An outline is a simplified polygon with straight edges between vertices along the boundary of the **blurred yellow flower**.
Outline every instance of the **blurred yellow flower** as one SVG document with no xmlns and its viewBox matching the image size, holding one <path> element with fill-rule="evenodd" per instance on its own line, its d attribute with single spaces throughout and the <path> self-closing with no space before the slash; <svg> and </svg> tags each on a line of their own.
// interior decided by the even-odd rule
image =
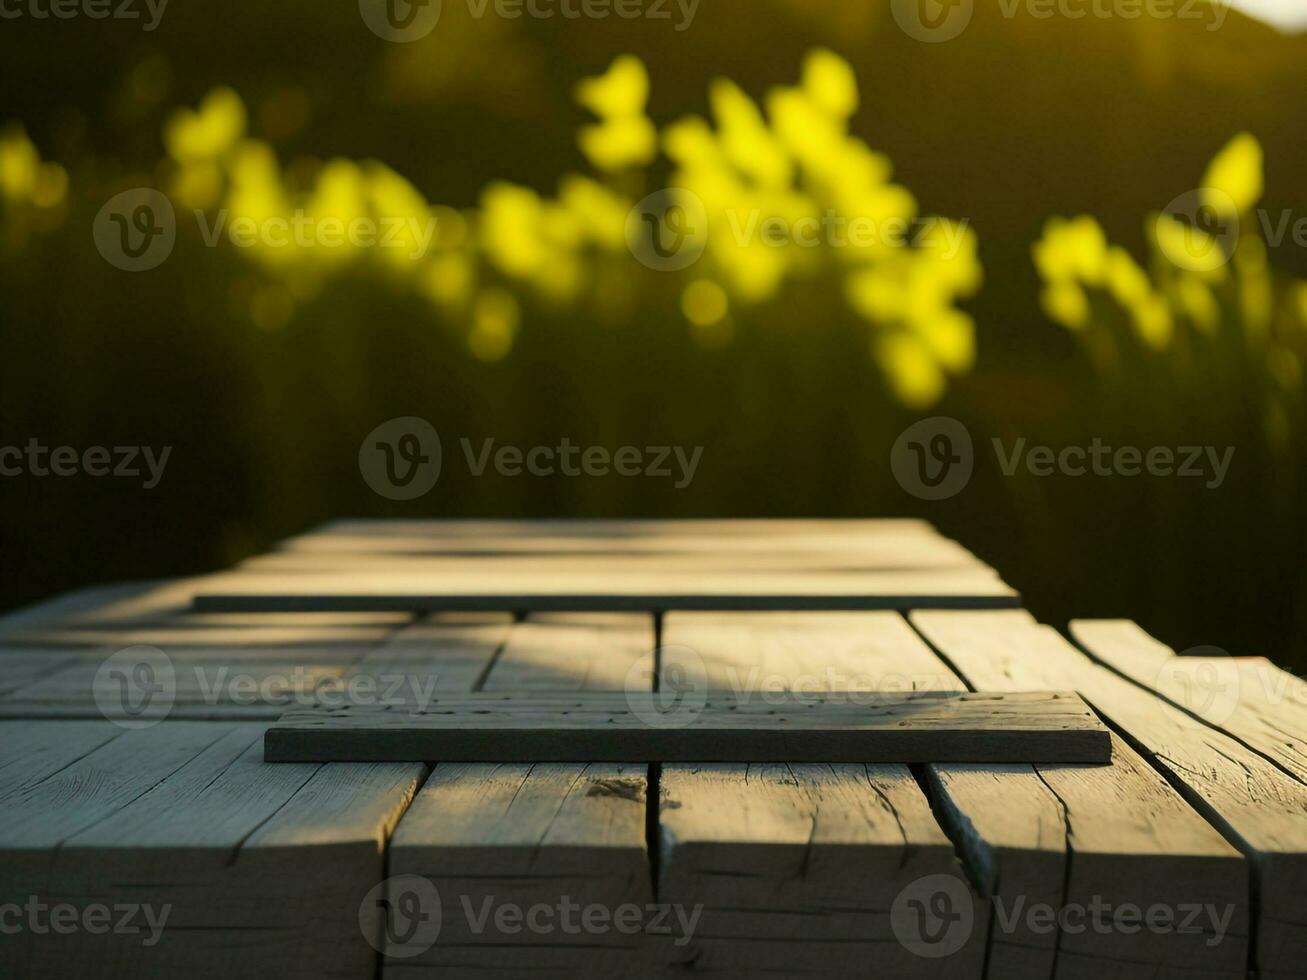
<svg viewBox="0 0 1307 980">
<path fill-rule="evenodd" d="M 580 148 L 590 162 L 601 171 L 614 172 L 650 163 L 657 152 L 658 138 L 656 129 L 651 121 L 642 115 L 612 117 L 600 124 L 585 127 L 577 134 Z"/>
<path fill-rule="evenodd" d="M 1106 286 L 1116 300 L 1124 306 L 1133 306 L 1145 301 L 1152 292 L 1152 286 L 1146 273 L 1130 254 L 1120 247 L 1113 245 L 1108 252 L 1106 266 Z"/>
<path fill-rule="evenodd" d="M 67 194 L 69 182 L 67 172 L 63 166 L 54 162 L 46 161 L 41 164 L 37 172 L 35 183 L 31 190 L 30 199 L 39 208 L 53 208 L 63 202 Z"/>
<path fill-rule="evenodd" d="M 939 400 L 946 386 L 946 377 L 929 350 L 922 341 L 911 335 L 900 332 L 890 332 L 877 335 L 873 343 L 873 353 L 877 362 L 885 373 L 895 394 L 907 407 L 917 410 L 925 409 Z"/>
<path fill-rule="evenodd" d="M 214 88 L 207 94 L 196 111 L 180 109 L 173 113 L 164 127 L 164 143 L 171 157 L 181 163 L 214 159 L 232 150 L 244 136 L 246 127 L 246 110 L 243 102 L 234 90 L 227 87 Z"/>
<path fill-rule="evenodd" d="M 10 203 L 29 199 L 36 185 L 40 164 L 40 156 L 35 146 L 20 127 L 10 126 L 0 136 L 0 196 Z"/>
<path fill-rule="evenodd" d="M 625 226 L 631 206 L 630 201 L 592 179 L 578 175 L 568 175 L 560 182 L 559 201 L 583 228 L 587 238 L 609 252 L 620 252 L 626 247 Z"/>
<path fill-rule="evenodd" d="M 729 78 L 714 79 L 707 94 L 711 119 L 690 115 L 659 131 L 645 113 L 651 85 L 644 64 L 633 55 L 618 56 L 601 76 L 580 80 L 573 94 L 599 121 L 578 130 L 578 144 L 595 171 L 621 179 L 564 174 L 555 197 L 499 180 L 485 185 L 476 208 L 433 207 L 411 182 L 379 161 L 302 159 L 284 172 L 271 145 L 247 138 L 245 105 L 230 88 L 213 89 L 196 108 L 175 111 L 164 128 L 173 197 L 185 207 L 208 210 L 222 203 L 230 223 L 259 228 L 308 225 L 315 238 L 283 247 L 256 233 L 245 255 L 279 278 L 276 289 L 249 288 L 240 302 L 263 327 L 288 322 L 300 293 L 311 295 L 325 276 L 372 252 L 350 234 L 358 221 L 369 220 L 390 232 L 377 264 L 400 276 L 446 315 L 464 319 L 470 353 L 484 361 L 501 360 L 511 349 L 523 315 L 517 292 L 528 287 L 536 299 L 559 305 L 590 297 L 597 309 L 617 295 L 630 310 L 629 285 L 612 277 L 637 271 L 628 250 L 633 202 L 624 192 L 649 180 L 629 171 L 652 163 L 661 147 L 675 168 L 667 185 L 695 195 L 707 222 L 702 263 L 680 287 L 680 308 L 700 345 L 717 348 L 729 342 L 735 327 L 732 306 L 768 302 L 791 279 L 811 279 L 824 273 L 842 283 L 846 302 L 871 330 L 870 349 L 900 399 L 916 408 L 940 397 L 948 375 L 970 371 L 975 359 L 975 323 L 954 305 L 980 288 L 982 276 L 975 234 L 964 222 L 919 217 L 917 200 L 905 187 L 891 183 L 891 162 L 848 132 L 848 118 L 859 109 L 858 81 L 847 61 L 821 48 L 804 57 L 798 85 L 771 89 L 762 108 Z"/>
<path fill-rule="evenodd" d="M 643 112 L 648 98 L 650 84 L 647 71 L 642 61 L 634 55 L 623 55 L 616 58 L 603 75 L 584 79 L 575 86 L 575 97 L 577 102 L 601 118 L 623 117 Z"/>
<path fill-rule="evenodd" d="M 1181 275 L 1176 280 L 1174 284 L 1177 309 L 1182 312 L 1204 333 L 1214 333 L 1219 325 L 1220 309 L 1210 287 L 1198 277 Z"/>
<path fill-rule="evenodd" d="M 1091 312 L 1088 298 L 1081 286 L 1073 281 L 1056 281 L 1045 285 L 1040 297 L 1041 305 L 1046 315 L 1051 319 L 1071 329 L 1079 330 L 1087 325 Z"/>
<path fill-rule="evenodd" d="M 1153 242 L 1160 253 L 1170 263 L 1180 269 L 1217 278 L 1223 277 L 1225 267 L 1230 258 L 1220 240 L 1203 228 L 1187 222 L 1183 222 L 1169 215 L 1160 213 L 1155 215 L 1148 227 Z"/>
<path fill-rule="evenodd" d="M 1202 204 L 1212 208 L 1223 217 L 1231 217 L 1249 213 L 1262 197 L 1264 187 L 1263 168 L 1263 150 L 1258 140 L 1252 134 L 1244 132 L 1233 138 L 1213 159 L 1202 181 Z M 1227 214 L 1232 205 L 1235 211 L 1234 215 Z"/>
<path fill-rule="evenodd" d="M 970 316 L 955 309 L 948 308 L 939 310 L 915 324 L 916 333 L 940 365 L 951 374 L 960 374 L 970 371 L 974 364 L 976 354 L 975 333 L 975 324 Z"/>
<path fill-rule="evenodd" d="M 179 167 L 173 177 L 170 188 L 171 195 L 186 208 L 192 210 L 207 210 L 215 206 L 221 198 L 224 185 L 224 175 L 222 170 L 214 161 L 205 159 L 193 161 Z"/>
<path fill-rule="evenodd" d="M 449 307 L 457 307 L 465 303 L 474 286 L 473 265 L 466 255 L 457 251 L 439 253 L 429 262 L 421 283 L 424 292 L 438 304 Z"/>
<path fill-rule="evenodd" d="M 643 114 L 649 91 L 649 78 L 643 63 L 631 54 L 616 58 L 604 75 L 583 80 L 575 87 L 575 97 L 579 103 L 601 118 L 601 123 L 582 128 L 577 136 L 580 148 L 592 165 L 604 172 L 614 172 L 651 163 L 657 151 L 658 135 L 653 123 Z"/>
<path fill-rule="evenodd" d="M 1151 214 L 1144 223 L 1152 256 L 1147 270 L 1118 245 L 1103 246 L 1103 234 L 1092 218 L 1050 219 L 1032 254 L 1044 283 L 1040 302 L 1050 319 L 1078 331 L 1112 329 L 1111 306 L 1091 303 L 1088 291 L 1102 289 L 1115 304 L 1144 351 L 1159 352 L 1172 348 L 1182 327 L 1196 335 L 1215 337 L 1226 331 L 1236 336 L 1237 346 L 1218 348 L 1223 352 L 1243 349 L 1284 391 L 1296 386 L 1301 364 L 1296 349 L 1307 330 L 1307 283 L 1286 284 L 1271 269 L 1267 247 L 1251 215 L 1263 193 L 1263 153 L 1255 137 L 1243 132 L 1230 141 L 1208 165 L 1194 214 Z M 1285 406 L 1270 402 L 1263 407 L 1269 424 L 1287 436 Z M 1214 346 L 1191 343 L 1177 365 L 1190 366 Z"/>
<path fill-rule="evenodd" d="M 1041 274 L 1049 281 L 1078 280 L 1095 285 L 1102 283 L 1107 270 L 1107 240 L 1102 228 L 1093 217 L 1082 215 L 1070 221 L 1056 217 L 1050 219 L 1045 226 L 1043 237 L 1033 246 L 1034 261 Z"/>
<path fill-rule="evenodd" d="M 831 115 L 844 120 L 858 109 L 859 96 L 856 78 L 852 68 L 846 61 L 827 49 L 817 49 L 810 52 L 804 60 L 802 71 L 802 86 L 812 103 Z"/>
<path fill-rule="evenodd" d="M 757 105 L 741 89 L 728 79 L 720 78 L 713 81 L 709 91 L 709 100 L 718 129 L 718 138 L 725 156 L 739 171 L 766 187 L 785 187 L 792 178 L 792 163 L 780 142 L 768 128 Z"/>
<path fill-rule="evenodd" d="M 469 350 L 480 360 L 490 362 L 502 360 L 511 350 L 520 320 L 520 310 L 516 300 L 511 293 L 501 289 L 490 289 L 478 296 L 474 306 L 472 330 L 468 338 Z"/>
</svg>

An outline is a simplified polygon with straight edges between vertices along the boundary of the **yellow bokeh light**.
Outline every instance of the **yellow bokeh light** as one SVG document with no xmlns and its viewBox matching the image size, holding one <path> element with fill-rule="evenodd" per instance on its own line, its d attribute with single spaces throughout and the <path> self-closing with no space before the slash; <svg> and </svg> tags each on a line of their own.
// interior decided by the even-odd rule
<svg viewBox="0 0 1307 980">
<path fill-rule="evenodd" d="M 714 325 L 725 318 L 730 307 L 725 291 L 717 284 L 709 280 L 699 279 L 688 284 L 682 293 L 681 302 L 682 311 L 688 320 L 695 326 L 704 327 Z"/>
</svg>

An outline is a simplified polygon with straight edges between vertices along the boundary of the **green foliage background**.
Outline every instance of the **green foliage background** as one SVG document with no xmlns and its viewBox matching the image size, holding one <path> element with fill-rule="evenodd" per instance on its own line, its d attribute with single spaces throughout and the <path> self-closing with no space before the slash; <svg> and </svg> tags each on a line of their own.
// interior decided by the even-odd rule
<svg viewBox="0 0 1307 980">
<path fill-rule="evenodd" d="M 1005 18 L 984 3 L 960 39 L 928 46 L 903 35 L 880 7 L 811 0 L 704 0 L 687 31 L 665 22 L 445 18 L 427 44 L 391 46 L 366 31 L 353 4 L 171 4 L 157 32 L 114 21 L 6 21 L 0 34 L 0 125 L 20 121 L 43 154 L 68 168 L 72 191 L 62 222 L 0 252 L 0 445 L 173 445 L 165 480 L 149 493 L 129 481 L 21 477 L 0 479 L 0 605 L 13 606 L 80 583 L 201 571 L 234 561 L 315 522 L 342 515 L 925 516 L 999 568 L 1041 618 L 1128 615 L 1179 649 L 1206 643 L 1307 668 L 1303 418 L 1294 419 L 1299 442 L 1268 442 L 1254 377 L 1242 368 L 1237 340 L 1198 363 L 1143 359 L 1110 376 L 1100 373 L 1073 336 L 1044 317 L 1029 250 L 1049 215 L 1089 213 L 1142 260 L 1144 216 L 1197 184 L 1209 159 L 1237 131 L 1254 132 L 1267 150 L 1266 207 L 1307 217 L 1307 37 L 1288 38 L 1232 13 L 1218 32 L 1195 22 Z M 550 193 L 560 173 L 584 168 L 572 134 L 588 117 L 570 98 L 573 84 L 631 51 L 649 66 L 655 119 L 702 111 L 708 81 L 726 74 L 753 95 L 795 78 L 803 53 L 815 45 L 832 48 L 855 66 L 864 96 L 853 129 L 894 160 L 897 176 L 931 212 L 967 219 L 978 235 L 987 284 L 967 309 L 977 320 L 978 363 L 931 412 L 964 420 L 979 447 L 976 477 L 960 496 L 932 505 L 905 494 L 891 478 L 887 455 L 897 433 L 921 415 L 896 404 L 868 356 L 866 329 L 828 289 L 796 287 L 738 320 L 732 345 L 709 351 L 694 343 L 672 288 L 648 283 L 636 314 L 619 322 L 531 307 L 509 358 L 485 365 L 422 298 L 363 277 L 338 279 L 276 332 L 258 329 L 231 298 L 252 273 L 241 255 L 184 241 L 160 270 L 129 277 L 103 262 L 90 239 L 91 218 L 114 189 L 153 181 L 166 113 L 228 83 L 259 113 L 292 91 L 308 99 L 304 123 L 276 140 L 282 156 L 381 158 L 438 203 L 470 207 L 487 181 L 504 178 Z M 380 422 L 402 414 L 429 418 L 454 453 L 458 436 L 517 444 L 704 445 L 704 460 L 691 487 L 675 491 L 667 481 L 472 478 L 450 465 L 432 495 L 410 504 L 389 503 L 370 493 L 356 469 L 359 440 Z M 1217 491 L 1187 480 L 1003 477 L 987 442 L 1024 436 L 1030 443 L 1237 446 L 1230 479 Z M 1307 274 L 1307 253 L 1287 240 L 1270 258 L 1283 276 Z"/>
</svg>

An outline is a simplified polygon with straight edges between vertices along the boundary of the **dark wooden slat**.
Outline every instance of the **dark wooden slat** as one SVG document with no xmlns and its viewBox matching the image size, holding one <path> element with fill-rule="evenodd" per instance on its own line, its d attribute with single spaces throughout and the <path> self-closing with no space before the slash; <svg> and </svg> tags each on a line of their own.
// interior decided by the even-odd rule
<svg viewBox="0 0 1307 980">
<path fill-rule="evenodd" d="M 287 713 L 265 735 L 265 759 L 273 762 L 336 761 L 588 762 L 601 761 L 922 763 L 927 762 L 1109 762 L 1110 735 L 1078 696 L 1058 693 L 988 694 L 929 693 L 860 696 L 792 694 L 766 698 L 710 697 L 702 707 L 668 713 L 660 695 L 642 693 L 585 695 L 547 698 L 536 694 L 479 694 L 440 698 L 425 708 L 409 711 L 367 706 L 298 709 Z"/>
<path fill-rule="evenodd" d="M 932 608 L 1007 608 L 1019 606 L 1019 596 L 988 569 L 910 569 L 901 571 L 832 573 L 736 572 L 710 571 L 700 573 L 587 570 L 584 559 L 576 559 L 566 566 L 508 576 L 491 570 L 461 570 L 457 564 L 440 574 L 384 572 L 261 573 L 246 570 L 214 576 L 201 586 L 194 598 L 194 609 L 207 612 L 378 612 L 491 611 L 502 610 L 571 612 L 694 610 L 784 610 L 803 611 Z"/>
<path fill-rule="evenodd" d="M 768 551 L 802 545 L 857 549 L 871 542 L 893 541 L 908 544 L 949 542 L 928 523 L 917 519 L 833 519 L 575 519 L 405 520 L 385 519 L 332 521 L 280 543 L 279 548 L 286 551 L 400 553 L 472 552 L 489 553 L 545 551 L 619 550 L 623 553 L 681 551 Z"/>
</svg>

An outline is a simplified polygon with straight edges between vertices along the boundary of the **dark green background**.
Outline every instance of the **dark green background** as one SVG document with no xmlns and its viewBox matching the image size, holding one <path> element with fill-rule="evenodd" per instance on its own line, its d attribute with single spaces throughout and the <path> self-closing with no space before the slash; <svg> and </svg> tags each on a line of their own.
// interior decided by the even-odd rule
<svg viewBox="0 0 1307 980">
<path fill-rule="evenodd" d="M 62 228 L 0 258 L 0 444 L 174 446 L 162 485 L 147 493 L 131 480 L 15 477 L 0 480 L 0 606 L 14 606 L 78 584 L 214 569 L 329 517 L 370 515 L 925 516 L 1000 569 L 1038 615 L 1059 625 L 1072 616 L 1131 616 L 1178 649 L 1205 643 L 1307 667 L 1307 580 L 1303 575 L 1304 418 L 1291 451 L 1270 451 L 1236 337 L 1195 368 L 1158 356 L 1111 382 L 1098 376 L 1072 337 L 1040 314 L 1029 249 L 1050 214 L 1094 213 L 1117 241 L 1144 256 L 1143 216 L 1198 183 L 1208 159 L 1237 131 L 1252 130 L 1267 148 L 1267 207 L 1307 214 L 1307 38 L 1285 38 L 1234 13 L 1219 32 L 1184 21 L 1007 20 L 982 1 L 969 31 L 950 44 L 924 45 L 901 34 L 884 9 L 827 3 L 704 0 L 689 31 L 643 21 L 483 22 L 428 47 L 429 72 L 364 29 L 354 3 L 174 3 L 152 35 L 123 22 L 13 20 L 0 24 L 0 123 L 21 120 L 44 154 L 69 166 L 74 200 Z M 671 291 L 650 283 L 629 323 L 530 307 L 514 354 L 496 366 L 473 361 L 458 332 L 419 298 L 364 278 L 336 281 L 279 333 L 262 332 L 231 315 L 230 283 L 249 271 L 240 256 L 183 239 L 164 267 L 135 277 L 111 269 L 93 249 L 90 220 L 122 174 L 148 179 L 162 152 L 158 129 L 171 106 L 193 105 L 215 84 L 232 84 L 252 106 L 290 85 L 309 93 L 310 121 L 279 153 L 384 159 L 437 203 L 466 207 L 496 177 L 551 191 L 562 172 L 585 169 L 572 134 L 588 117 L 570 99 L 571 86 L 629 50 L 649 64 L 657 122 L 704 110 L 708 80 L 726 74 L 755 96 L 795 78 L 804 51 L 828 45 L 855 64 L 864 94 L 854 130 L 893 158 L 898 176 L 930 212 L 968 219 L 979 235 L 987 285 L 969 309 L 978 321 L 979 363 L 936 410 L 966 422 L 981 449 L 973 482 L 956 498 L 931 505 L 902 492 L 887 467 L 894 436 L 918 417 L 890 400 L 867 353 L 867 329 L 830 290 L 814 284 L 739 318 L 733 346 L 710 353 L 693 344 Z M 429 418 L 454 454 L 459 436 L 514 444 L 704 445 L 703 464 L 689 489 L 647 479 L 479 478 L 452 464 L 429 497 L 403 505 L 372 495 L 357 470 L 358 443 L 375 425 L 400 414 Z M 1034 443 L 1237 446 L 1231 477 L 1219 491 L 1174 478 L 1004 478 L 987 443 L 992 436 Z M 143 107 L 125 94 L 145 66 L 167 65 L 156 104 Z M 1289 242 L 1271 254 L 1284 274 L 1307 274 L 1307 254 Z"/>
</svg>

